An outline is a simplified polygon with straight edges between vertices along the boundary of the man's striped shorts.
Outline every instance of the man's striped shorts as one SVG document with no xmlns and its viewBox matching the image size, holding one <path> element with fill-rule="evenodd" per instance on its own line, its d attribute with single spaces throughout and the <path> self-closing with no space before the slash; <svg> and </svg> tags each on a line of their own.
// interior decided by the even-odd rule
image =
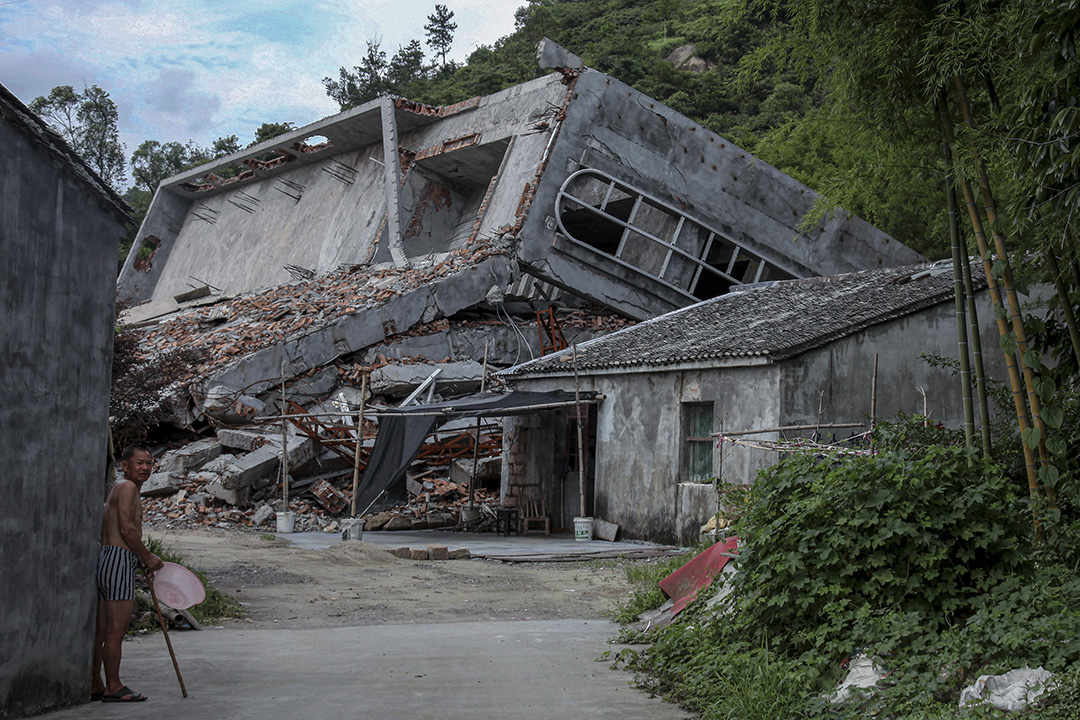
<svg viewBox="0 0 1080 720">
<path fill-rule="evenodd" d="M 122 600 L 134 600 L 135 580 L 137 564 L 137 556 L 130 549 L 109 545 L 105 545 L 100 548 L 97 570 L 97 582 L 99 599 L 107 601 Z"/>
</svg>

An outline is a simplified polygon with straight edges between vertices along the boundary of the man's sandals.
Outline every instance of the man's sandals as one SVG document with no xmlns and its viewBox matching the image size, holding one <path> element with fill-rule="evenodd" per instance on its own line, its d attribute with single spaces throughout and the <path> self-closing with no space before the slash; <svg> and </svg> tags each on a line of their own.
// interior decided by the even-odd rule
<svg viewBox="0 0 1080 720">
<path fill-rule="evenodd" d="M 140 693 L 136 693 L 126 686 L 124 686 L 114 694 L 103 694 L 101 698 L 101 702 L 141 702 L 149 699 Z"/>
</svg>

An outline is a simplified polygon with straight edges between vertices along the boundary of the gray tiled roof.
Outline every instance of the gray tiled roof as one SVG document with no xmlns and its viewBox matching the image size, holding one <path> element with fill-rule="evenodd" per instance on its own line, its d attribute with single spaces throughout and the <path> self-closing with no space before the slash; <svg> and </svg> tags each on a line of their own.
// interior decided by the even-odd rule
<svg viewBox="0 0 1080 720">
<path fill-rule="evenodd" d="M 774 361 L 789 358 L 874 325 L 953 299 L 952 263 L 932 263 L 760 285 L 689 306 L 578 346 L 578 371 L 625 367 L 666 366 L 737 357 L 756 357 Z M 502 376 L 565 373 L 571 368 L 570 349 L 504 370 Z M 985 287 L 981 271 L 972 273 L 977 288 Z"/>
</svg>

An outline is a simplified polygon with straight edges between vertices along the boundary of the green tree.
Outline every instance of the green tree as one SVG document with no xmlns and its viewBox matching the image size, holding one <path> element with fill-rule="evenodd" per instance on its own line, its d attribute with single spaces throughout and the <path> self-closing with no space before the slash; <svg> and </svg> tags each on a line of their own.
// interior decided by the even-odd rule
<svg viewBox="0 0 1080 720">
<path fill-rule="evenodd" d="M 131 155 L 130 164 L 132 175 L 138 187 L 153 195 L 162 180 L 177 174 L 189 168 L 193 162 L 203 156 L 203 151 L 190 142 L 186 144 L 174 141 L 163 143 L 156 140 L 146 140 Z"/>
<path fill-rule="evenodd" d="M 434 11 L 428 18 L 428 23 L 424 26 L 426 34 L 426 43 L 431 48 L 433 55 L 439 57 L 441 67 L 447 67 L 447 55 L 453 42 L 453 35 L 458 26 L 453 21 L 454 13 L 444 5 L 436 4 Z"/>
<path fill-rule="evenodd" d="M 72 86 L 58 86 L 53 88 L 48 95 L 35 98 L 29 105 L 30 109 L 47 121 L 104 181 L 115 189 L 119 188 L 124 179 L 125 159 L 125 149 L 119 139 L 117 107 L 106 91 L 93 84 L 81 93 L 76 93 Z"/>
<path fill-rule="evenodd" d="M 275 123 L 271 122 L 264 122 L 255 130 L 253 142 L 248 147 L 252 146 L 281 135 L 291 132 L 297 128 L 292 122 Z"/>
<path fill-rule="evenodd" d="M 424 63 L 424 54 L 419 40 L 413 39 L 406 45 L 400 47 L 390 60 L 387 72 L 387 81 L 400 92 L 412 83 L 426 79 L 428 71 Z"/>
<path fill-rule="evenodd" d="M 386 77 L 387 63 L 386 54 L 381 48 L 381 40 L 367 41 L 365 54 L 359 65 L 355 66 L 351 71 L 344 67 L 339 68 L 339 76 L 337 80 L 328 77 L 322 78 L 326 94 L 337 102 L 342 110 L 358 106 L 379 96 L 390 88 Z"/>
</svg>

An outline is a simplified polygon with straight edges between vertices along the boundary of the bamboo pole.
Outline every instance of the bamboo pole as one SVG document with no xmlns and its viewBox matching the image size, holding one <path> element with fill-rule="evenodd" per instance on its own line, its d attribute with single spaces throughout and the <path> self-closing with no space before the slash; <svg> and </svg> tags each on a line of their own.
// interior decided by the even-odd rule
<svg viewBox="0 0 1080 720">
<path fill-rule="evenodd" d="M 874 432 L 876 424 L 877 389 L 878 367 L 878 354 L 875 352 L 871 389 L 871 409 L 870 436 L 869 449 L 872 455 L 874 452 Z"/>
<path fill-rule="evenodd" d="M 363 424 L 365 419 L 363 417 L 365 408 L 368 374 L 366 371 L 362 374 L 362 380 L 360 406 L 358 421 L 357 432 L 356 446 L 354 454 L 354 461 L 352 485 L 351 517 L 355 518 L 357 515 L 357 497 L 359 484 L 360 470 L 360 454 L 364 438 Z"/>
<path fill-rule="evenodd" d="M 980 433 L 983 458 L 990 458 L 992 453 L 992 444 L 988 395 L 981 343 L 981 328 L 971 272 L 971 266 L 965 251 L 965 261 L 963 265 L 963 275 L 968 306 L 967 311 L 970 332 L 969 336 L 975 375 L 975 389 L 978 402 L 980 421 Z"/>
<path fill-rule="evenodd" d="M 964 421 L 965 447 L 974 446 L 974 410 L 972 400 L 971 372 L 968 345 L 966 310 L 966 300 L 962 265 L 966 260 L 966 253 L 961 253 L 956 193 L 953 181 L 953 157 L 943 122 L 941 127 L 942 141 L 942 150 L 945 166 L 946 191 L 953 267 L 954 289 L 954 301 L 957 331 L 957 336 Z M 939 98 L 939 115 L 944 104 Z"/>
<path fill-rule="evenodd" d="M 1047 247 L 1045 254 L 1048 265 L 1052 275 L 1068 330 L 1075 360 L 1080 368 L 1080 333 L 1077 328 L 1077 324 L 1068 290 L 1064 283 L 1059 265 L 1052 247 Z"/>
<path fill-rule="evenodd" d="M 1027 393 L 1032 422 L 1039 433 L 1038 446 L 1040 464 L 1045 467 L 1049 464 L 1049 456 L 1045 443 L 1047 432 L 1041 416 L 1041 402 L 1035 388 L 1034 371 L 1025 360 L 1028 351 L 1021 311 L 1008 254 L 1003 235 L 998 230 L 998 216 L 985 164 L 976 151 L 975 158 L 978 164 L 980 189 L 983 197 L 985 210 L 998 258 L 1003 265 L 1002 282 L 1008 304 L 1008 309 L 1019 357 L 1019 363 Z M 958 74 L 954 79 L 963 119 L 970 128 L 974 126 L 962 77 Z M 1046 486 L 1046 497 L 1051 508 L 1056 508 L 1056 493 L 1053 487 Z"/>
<path fill-rule="evenodd" d="M 167 626 L 160 609 L 160 606 L 154 589 L 152 577 L 150 571 L 144 570 L 145 576 L 149 590 L 160 626 L 162 630 L 177 678 L 184 698 L 188 698 L 188 695 L 168 632 Z"/>
<path fill-rule="evenodd" d="M 995 310 L 1003 305 L 1001 291 L 992 271 L 992 261 L 986 241 L 981 216 L 975 202 L 974 195 L 970 184 L 965 177 L 960 179 L 961 188 L 984 270 L 999 333 L 1004 338 L 1009 336 L 1008 322 Z M 1027 407 L 1024 399 L 1022 384 L 1015 356 L 1003 349 L 1018 425 L 1022 436 L 1028 426 Z M 1021 443 L 1025 459 L 1025 467 L 1029 488 L 1029 493 L 1033 498 L 1038 492 L 1036 464 L 1032 450 L 1025 443 Z M 955 134 L 952 127 L 951 117 L 944 102 L 940 100 L 941 104 L 941 116 L 949 142 L 954 142 Z M 1039 525 L 1038 509 L 1033 509 L 1034 519 L 1037 529 Z"/>
<path fill-rule="evenodd" d="M 289 512 L 288 483 L 289 478 L 288 471 L 287 436 L 287 421 L 284 416 L 286 412 L 285 361 L 283 360 L 281 364 L 281 405 L 283 416 L 281 428 L 282 434 L 281 463 L 283 496 L 283 512 Z"/>
<path fill-rule="evenodd" d="M 821 429 L 842 429 L 862 427 L 867 423 L 817 423 L 815 424 L 806 424 L 771 427 L 761 429 L 735 432 L 722 433 L 726 437 L 736 437 L 748 435 L 778 432 L 791 432 L 809 430 L 819 431 Z M 719 436 L 721 433 L 713 433 L 713 436 Z"/>
<path fill-rule="evenodd" d="M 587 486 L 585 474 L 584 446 L 581 413 L 579 376 L 578 374 L 576 341 L 572 347 L 573 365 L 575 384 L 575 412 L 577 420 L 578 473 L 579 475 L 580 517 L 587 518 L 587 503 L 586 492 Z"/>
<path fill-rule="evenodd" d="M 481 429 L 481 417 L 478 415 L 476 423 L 476 432 L 474 438 L 474 446 L 472 474 L 469 485 L 469 499 L 468 508 L 474 508 L 474 503 L 476 479 L 478 468 L 479 440 Z M 486 385 L 486 378 L 488 362 L 489 342 L 485 338 L 485 348 L 480 389 L 480 393 L 483 393 Z"/>
</svg>

